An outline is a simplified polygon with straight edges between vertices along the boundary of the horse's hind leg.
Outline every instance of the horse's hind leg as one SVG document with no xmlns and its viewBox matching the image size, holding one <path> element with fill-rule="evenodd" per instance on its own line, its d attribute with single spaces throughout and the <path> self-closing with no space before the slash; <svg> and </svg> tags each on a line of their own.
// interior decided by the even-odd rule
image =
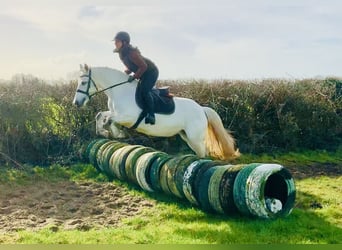
<svg viewBox="0 0 342 250">
<path fill-rule="evenodd" d="M 203 158 L 206 156 L 205 138 L 205 134 L 200 130 L 195 128 L 190 129 L 192 130 L 184 131 L 180 132 L 179 134 L 181 137 L 196 154 L 198 157 Z"/>
</svg>

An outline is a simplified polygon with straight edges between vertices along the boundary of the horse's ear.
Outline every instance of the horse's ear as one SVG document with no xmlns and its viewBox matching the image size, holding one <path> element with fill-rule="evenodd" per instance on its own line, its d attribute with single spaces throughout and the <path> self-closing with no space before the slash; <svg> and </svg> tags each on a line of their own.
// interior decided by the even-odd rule
<svg viewBox="0 0 342 250">
<path fill-rule="evenodd" d="M 86 63 L 84 66 L 85 71 L 88 72 L 89 68 L 89 67 Z"/>
<path fill-rule="evenodd" d="M 84 71 L 84 68 L 82 64 L 80 64 L 80 71 Z"/>
</svg>

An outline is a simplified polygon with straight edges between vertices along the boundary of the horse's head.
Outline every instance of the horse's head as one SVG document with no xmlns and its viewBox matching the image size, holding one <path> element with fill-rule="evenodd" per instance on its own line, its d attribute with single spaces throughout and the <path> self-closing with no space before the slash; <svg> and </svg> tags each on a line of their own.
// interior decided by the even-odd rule
<svg viewBox="0 0 342 250">
<path fill-rule="evenodd" d="M 87 64 L 83 65 L 80 65 L 80 75 L 78 79 L 78 84 L 76 92 L 74 97 L 73 104 L 79 107 L 80 107 L 84 105 L 88 102 L 90 98 L 97 90 L 97 88 L 91 76 L 91 71 L 90 66 L 89 68 Z"/>
</svg>

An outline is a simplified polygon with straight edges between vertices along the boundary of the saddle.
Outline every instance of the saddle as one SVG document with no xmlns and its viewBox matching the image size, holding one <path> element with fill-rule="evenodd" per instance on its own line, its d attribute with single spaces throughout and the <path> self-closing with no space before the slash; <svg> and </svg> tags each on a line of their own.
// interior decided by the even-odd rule
<svg viewBox="0 0 342 250">
<path fill-rule="evenodd" d="M 173 95 L 170 93 L 169 88 L 168 86 L 164 87 L 158 88 L 153 88 L 151 91 L 154 103 L 154 112 L 158 114 L 163 114 L 168 115 L 174 113 L 175 109 L 175 104 L 173 99 Z M 135 96 L 135 100 L 139 108 L 143 109 L 142 110 L 136 122 L 131 128 L 135 129 L 139 126 L 140 122 L 144 119 L 147 114 L 142 96 L 136 91 Z"/>
</svg>

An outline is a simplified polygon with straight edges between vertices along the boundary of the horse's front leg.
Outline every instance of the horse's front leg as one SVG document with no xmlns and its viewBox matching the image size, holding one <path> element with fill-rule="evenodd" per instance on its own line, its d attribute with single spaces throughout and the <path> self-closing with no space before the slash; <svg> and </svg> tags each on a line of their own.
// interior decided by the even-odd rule
<svg viewBox="0 0 342 250">
<path fill-rule="evenodd" d="M 110 136 L 110 132 L 106 129 L 103 127 L 108 123 L 109 119 L 108 118 L 111 112 L 110 111 L 106 111 L 104 112 L 99 112 L 96 116 L 95 118 L 96 122 L 96 134 L 99 135 L 106 137 L 104 138 L 109 138 Z"/>
<path fill-rule="evenodd" d="M 119 129 L 121 128 L 117 126 L 114 120 L 111 120 L 110 124 L 109 122 L 109 128 L 113 136 L 113 138 L 118 138 L 118 139 L 122 138 L 126 138 L 127 136 L 124 131 L 125 130 Z"/>
<path fill-rule="evenodd" d="M 97 135 L 101 135 L 107 138 L 125 138 L 126 136 L 123 130 L 116 126 L 114 114 L 110 111 L 106 111 L 104 112 L 99 112 L 96 116 L 96 133 Z M 105 127 L 109 127 L 109 130 L 105 128 Z"/>
</svg>

